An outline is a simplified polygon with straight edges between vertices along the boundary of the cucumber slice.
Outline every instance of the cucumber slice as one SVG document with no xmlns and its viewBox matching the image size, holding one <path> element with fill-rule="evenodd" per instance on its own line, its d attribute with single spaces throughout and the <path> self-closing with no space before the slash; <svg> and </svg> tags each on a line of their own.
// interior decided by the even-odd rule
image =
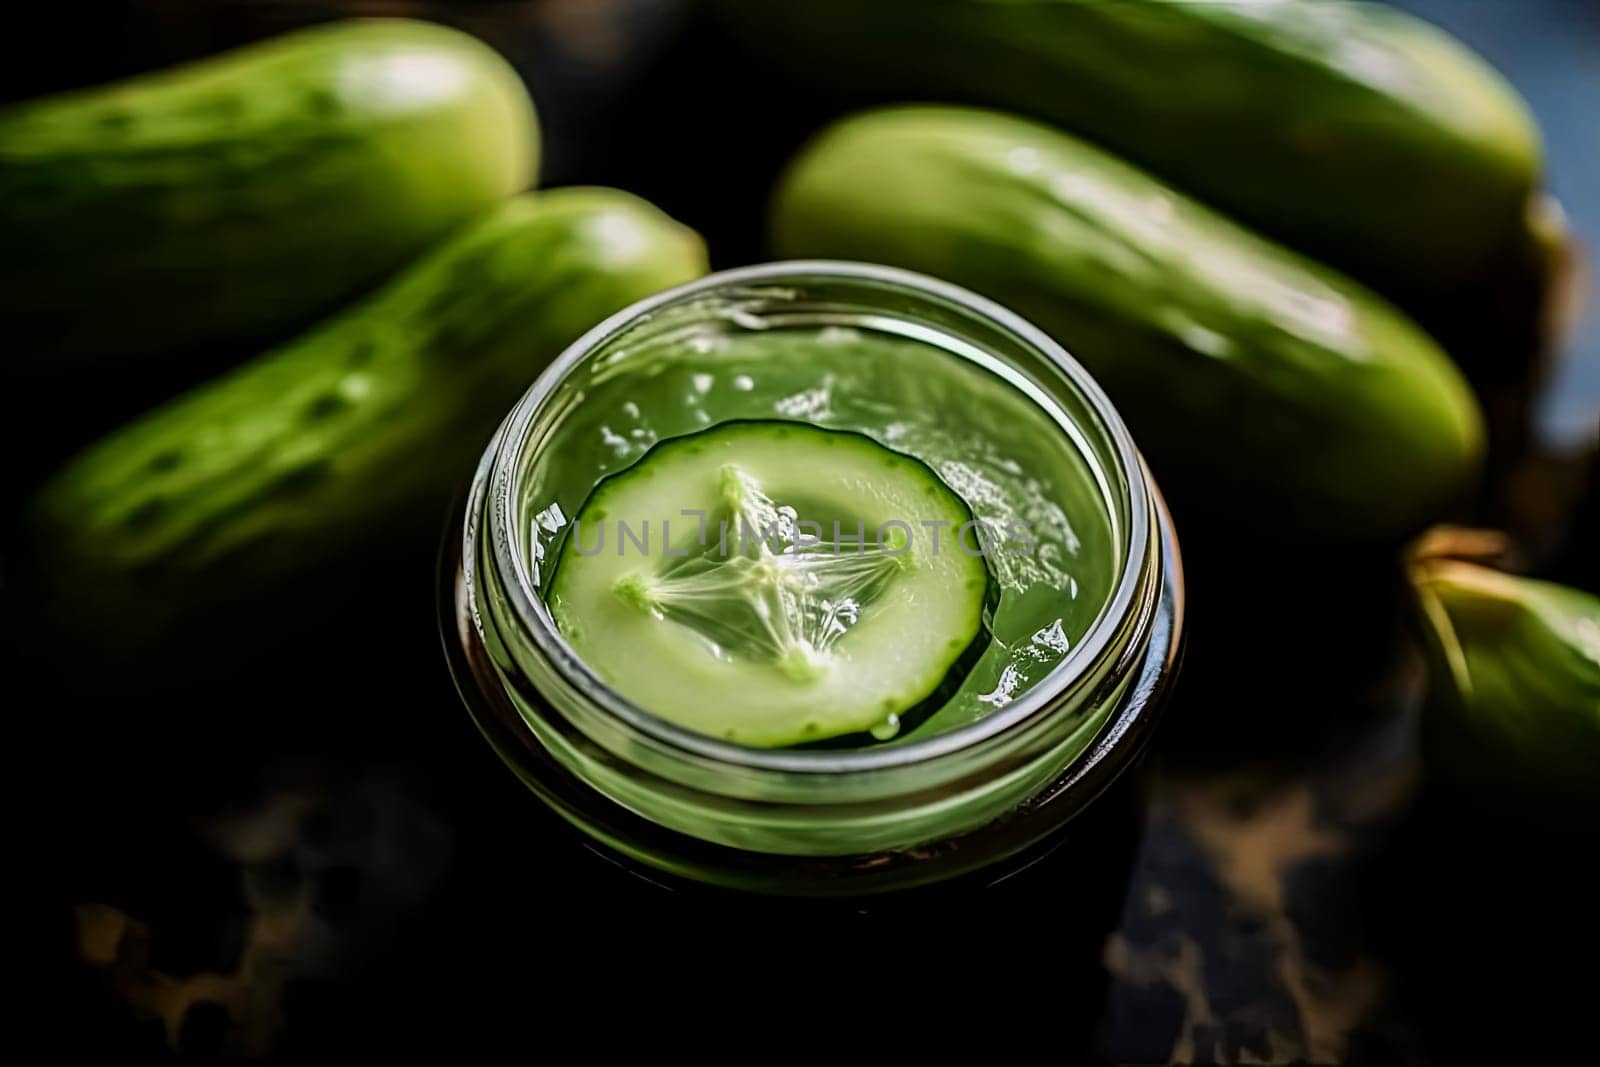
<svg viewBox="0 0 1600 1067">
<path fill-rule="evenodd" d="M 947 679 L 982 637 L 990 577 L 971 511 L 926 465 L 859 434 L 790 421 L 731 421 L 657 444 L 629 468 L 603 480 L 584 502 L 563 545 L 549 589 L 549 603 L 560 631 L 589 667 L 626 698 L 682 726 L 743 744 L 766 747 L 808 743 L 865 732 L 882 741 L 944 689 Z"/>
</svg>

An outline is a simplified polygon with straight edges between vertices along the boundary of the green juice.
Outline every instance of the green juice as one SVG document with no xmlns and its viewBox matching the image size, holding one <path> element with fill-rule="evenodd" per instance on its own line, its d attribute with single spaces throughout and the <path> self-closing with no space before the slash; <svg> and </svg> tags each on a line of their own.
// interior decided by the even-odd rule
<svg viewBox="0 0 1600 1067">
<path fill-rule="evenodd" d="M 535 466 L 521 508 L 531 536 L 528 569 L 565 636 L 611 641 L 609 630 L 585 631 L 586 620 L 563 601 L 554 574 L 575 559 L 566 543 L 586 500 L 603 479 L 629 469 L 657 444 L 738 420 L 788 420 L 826 429 L 854 431 L 899 455 L 919 460 L 989 529 L 1022 533 L 982 553 L 991 584 L 980 638 L 932 703 L 904 722 L 839 739 L 849 745 L 894 745 L 925 738 L 979 721 L 1039 684 L 1078 644 L 1104 611 L 1124 560 L 1112 475 L 1100 466 L 1080 429 L 1046 391 L 978 348 L 894 318 L 831 321 L 824 312 L 797 322 L 755 318 L 733 311 L 675 327 L 667 321 L 639 336 L 624 336 L 551 399 L 565 408 Z M 696 685 L 687 667 L 681 678 L 656 678 L 656 689 Z M 600 543 L 579 524 L 578 545 Z M 944 530 L 944 550 L 955 550 L 955 530 Z M 717 632 L 728 634 L 740 624 L 730 617 Z M 861 613 L 882 609 L 868 602 Z M 903 516 L 914 527 L 920 515 Z"/>
</svg>

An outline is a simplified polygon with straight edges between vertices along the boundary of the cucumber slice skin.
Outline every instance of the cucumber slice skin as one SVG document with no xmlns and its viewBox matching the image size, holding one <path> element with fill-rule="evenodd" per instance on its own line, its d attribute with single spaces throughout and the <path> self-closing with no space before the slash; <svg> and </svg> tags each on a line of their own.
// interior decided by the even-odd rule
<svg viewBox="0 0 1600 1067">
<path fill-rule="evenodd" d="M 988 621 L 998 601 L 998 585 L 991 580 L 986 594 L 984 620 L 979 629 L 965 649 L 959 653 L 938 683 L 919 703 L 898 714 L 899 732 L 885 742 L 867 729 L 812 741 L 797 741 L 783 747 L 820 751 L 856 749 L 889 743 L 898 744 L 914 739 L 914 732 L 956 697 L 970 675 L 979 665 L 995 640 Z"/>
<path fill-rule="evenodd" d="M 729 420 L 693 434 L 662 440 L 630 467 L 602 479 L 582 505 L 559 551 L 546 596 L 558 626 L 579 657 L 621 695 L 672 722 L 711 736 L 759 748 L 809 744 L 870 732 L 883 740 L 896 721 L 933 710 L 955 674 L 987 646 L 986 616 L 995 595 L 987 562 L 960 548 L 956 531 L 974 518 L 969 507 L 921 460 L 892 450 L 863 434 L 786 420 Z M 639 581 L 648 586 L 664 567 L 681 561 L 662 556 L 663 519 L 668 521 L 674 553 L 700 537 L 699 520 L 684 509 L 707 511 L 707 540 L 716 545 L 723 471 L 731 466 L 748 475 L 779 503 L 800 497 L 799 519 L 828 524 L 841 517 L 848 535 L 863 521 L 869 542 L 881 524 L 892 519 L 913 527 L 887 592 L 830 646 L 815 677 L 794 677 L 773 663 L 725 653 L 704 634 L 665 618 L 637 599 Z M 649 530 L 646 549 L 619 536 L 624 521 L 632 531 Z M 945 522 L 936 546 L 926 522 Z M 840 513 L 819 516 L 818 503 L 839 506 Z"/>
</svg>

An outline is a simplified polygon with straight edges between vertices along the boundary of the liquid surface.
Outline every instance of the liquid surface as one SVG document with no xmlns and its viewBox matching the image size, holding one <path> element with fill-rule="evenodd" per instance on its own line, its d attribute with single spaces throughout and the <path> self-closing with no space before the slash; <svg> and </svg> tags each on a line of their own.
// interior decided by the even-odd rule
<svg viewBox="0 0 1600 1067">
<path fill-rule="evenodd" d="M 545 591 L 573 519 L 599 480 L 634 464 L 653 444 L 735 419 L 788 419 L 862 433 L 889 448 L 923 461 L 986 525 L 1026 532 L 1005 551 L 990 551 L 987 558 L 998 595 L 988 620 L 987 645 L 937 711 L 883 743 L 901 743 L 966 725 L 1008 704 L 1041 680 L 1082 640 L 1105 606 L 1121 562 L 1102 476 L 1078 448 L 1060 412 L 1049 412 L 1000 374 L 935 344 L 853 325 L 748 328 L 736 319 L 675 330 L 609 351 L 556 393 L 564 414 L 531 471 L 529 496 L 521 503 L 533 533 L 530 572 Z"/>
</svg>

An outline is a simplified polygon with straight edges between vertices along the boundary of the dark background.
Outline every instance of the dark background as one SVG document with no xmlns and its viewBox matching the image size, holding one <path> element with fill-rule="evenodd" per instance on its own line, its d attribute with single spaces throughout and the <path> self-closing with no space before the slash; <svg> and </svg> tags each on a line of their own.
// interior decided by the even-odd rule
<svg viewBox="0 0 1600 1067">
<path fill-rule="evenodd" d="M 631 996 L 674 973 L 650 959 L 577 961 L 572 930 L 582 893 L 546 875 L 566 838 L 504 771 L 460 710 L 438 654 L 430 599 L 433 574 L 391 573 L 400 604 L 370 642 L 348 641 L 309 618 L 275 663 L 242 665 L 226 686 L 209 677 L 180 717 L 149 691 L 95 695 L 92 707 L 73 694 L 71 669 L 17 658 L 10 669 L 13 717 L 26 724 L 10 750 L 24 784 L 22 879 L 42 900 L 21 915 L 27 940 L 43 940 L 42 1016 L 63 1049 L 123 1060 L 178 1050 L 194 1060 L 271 1047 L 285 1061 L 333 1051 L 399 1053 L 441 1044 L 471 1059 L 474 1050 L 532 1045 L 543 1011 L 567 1000 Z M 1413 745 L 1419 671 L 1405 644 L 1386 640 L 1376 657 L 1333 647 L 1251 691 L 1224 691 L 1202 678 L 1185 687 L 1159 760 L 1148 829 L 1121 927 L 1107 954 L 1115 983 L 1104 1021 L 1106 1055 L 1125 1062 L 1337 1061 L 1424 1063 L 1497 1049 L 1525 1055 L 1555 1047 L 1586 1024 L 1582 994 L 1593 996 L 1583 953 L 1595 927 L 1559 860 L 1585 847 L 1584 830 L 1563 823 L 1534 832 L 1504 811 L 1442 811 L 1420 777 Z M 546 126 L 545 184 L 615 184 L 636 191 L 702 231 L 717 267 L 761 259 L 760 218 L 775 169 L 828 114 L 784 91 L 671 0 L 551 0 L 543 3 L 202 3 L 199 0 L 72 6 L 42 12 L 47 25 L 7 36 L 0 88 L 9 99 L 156 67 L 337 13 L 413 14 L 467 27 L 493 43 L 526 73 Z M 1600 7 L 1586 0 L 1408 0 L 1401 4 L 1449 28 L 1507 73 L 1539 116 L 1550 162 L 1549 183 L 1591 245 L 1600 232 Z M 1539 447 L 1504 488 L 1503 517 L 1523 541 L 1523 566 L 1595 590 L 1593 471 L 1600 388 L 1600 317 L 1592 277 L 1580 282 L 1590 305 L 1536 407 Z M 180 378 L 96 382 L 73 398 L 6 396 L 10 476 L 24 486 L 84 438 L 181 387 Z M 948 999 L 955 984 L 990 1013 L 1006 994 L 961 971 L 959 944 L 933 981 Z M 1317 595 L 1319 562 L 1286 553 L 1273 580 Z M 361 624 L 392 614 L 382 600 L 315 605 Z M 26 631 L 31 609 L 8 566 L 8 607 Z"/>
</svg>

